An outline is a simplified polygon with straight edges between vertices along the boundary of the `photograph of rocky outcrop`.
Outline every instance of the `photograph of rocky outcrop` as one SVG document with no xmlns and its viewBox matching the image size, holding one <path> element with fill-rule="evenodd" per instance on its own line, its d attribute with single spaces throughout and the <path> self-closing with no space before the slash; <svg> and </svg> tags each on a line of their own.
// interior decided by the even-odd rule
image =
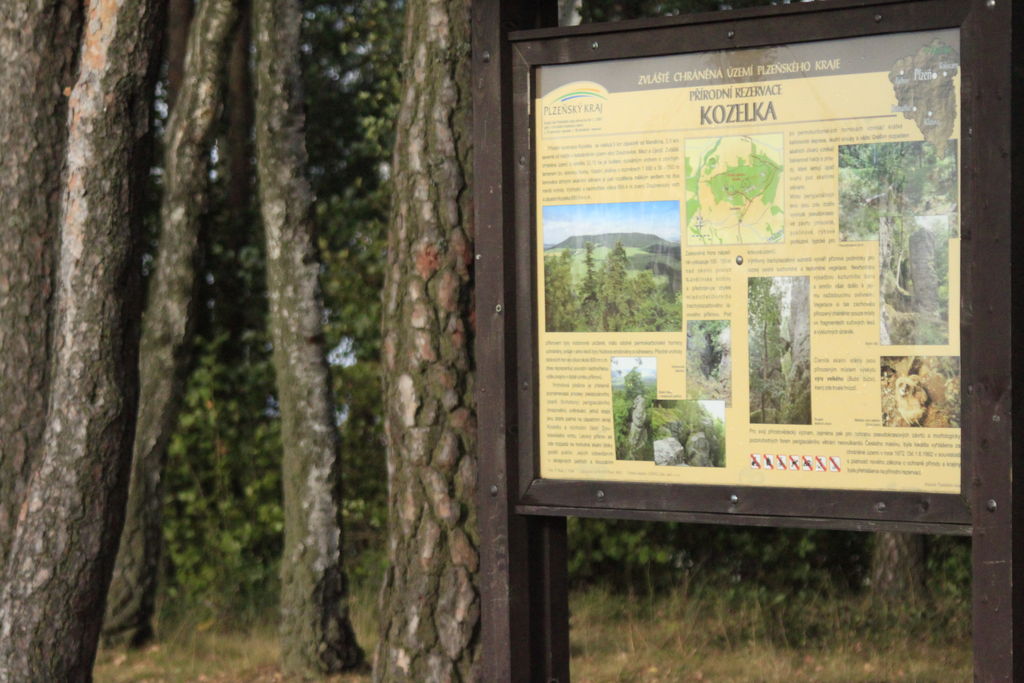
<svg viewBox="0 0 1024 683">
<path fill-rule="evenodd" d="M 840 237 L 844 240 L 877 240 L 879 248 L 880 317 L 880 343 L 884 345 L 936 345 L 948 343 L 949 261 L 949 239 L 958 235 L 958 173 L 956 140 L 947 140 L 937 148 L 930 142 L 897 142 L 839 146 Z"/>
<path fill-rule="evenodd" d="M 611 362 L 611 380 L 613 416 L 615 435 L 616 458 L 623 460 L 654 460 L 651 420 L 651 410 L 656 397 L 657 365 L 655 357 L 612 357 Z"/>
<path fill-rule="evenodd" d="M 961 402 L 960 357 L 946 356 L 901 356 L 897 357 L 882 357 L 880 362 L 881 400 L 882 426 L 891 427 L 955 428 L 960 426 Z"/>
<path fill-rule="evenodd" d="M 749 390 L 750 423 L 755 424 L 811 424 L 811 407 L 810 280 L 805 276 L 753 277 L 748 279 Z"/>
<path fill-rule="evenodd" d="M 651 411 L 652 446 L 655 464 L 662 466 L 725 467 L 725 402 L 719 401 L 664 400 L 655 401 Z"/>
<path fill-rule="evenodd" d="M 731 398 L 731 329 L 730 322 L 726 320 L 690 320 L 687 325 L 687 357 L 686 372 L 687 398 L 693 400 L 724 400 L 728 406 Z"/>
<path fill-rule="evenodd" d="M 680 221 L 678 201 L 545 206 L 542 213 L 545 322 L 547 332 L 637 332 L 680 331 L 682 326 Z"/>
<path fill-rule="evenodd" d="M 939 148 L 925 141 L 875 143 L 838 146 L 839 183 L 839 223 L 840 239 L 844 241 L 871 241 L 879 239 L 881 222 L 899 219 L 903 222 L 926 216 L 943 216 L 949 225 L 956 226 L 958 214 L 958 169 L 956 140 L 948 140 Z"/>
</svg>

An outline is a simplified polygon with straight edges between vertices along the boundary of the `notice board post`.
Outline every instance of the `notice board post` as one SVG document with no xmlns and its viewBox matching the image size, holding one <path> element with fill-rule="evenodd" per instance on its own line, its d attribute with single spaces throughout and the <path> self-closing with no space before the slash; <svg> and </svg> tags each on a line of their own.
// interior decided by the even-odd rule
<svg viewBox="0 0 1024 683">
<path fill-rule="evenodd" d="M 1012 353 L 1023 319 L 1020 237 L 1015 233 L 1020 165 L 1021 15 L 1007 0 L 847 0 L 567 28 L 509 29 L 553 23 L 553 5 L 537 16 L 531 3 L 474 2 L 474 113 L 480 525 L 485 677 L 489 680 L 568 680 L 565 518 L 571 516 L 856 530 L 972 535 L 975 676 L 979 680 L 1024 680 L 1020 614 L 1022 533 L 1013 521 L 1022 501 L 1013 477 L 1024 436 L 1012 410 L 1024 379 Z"/>
<path fill-rule="evenodd" d="M 482 608 L 482 680 L 499 681 L 568 680 L 568 625 L 564 518 L 522 516 L 514 512 L 518 488 L 516 416 L 520 390 L 515 379 L 515 283 L 513 187 L 516 161 L 512 158 L 511 89 L 511 47 L 507 37 L 511 30 L 557 25 L 557 3 L 516 0 L 475 0 L 472 5 L 472 77 L 474 156 L 474 199 L 477 357 L 488 359 L 479 365 L 477 385 L 479 443 L 478 514 Z"/>
</svg>

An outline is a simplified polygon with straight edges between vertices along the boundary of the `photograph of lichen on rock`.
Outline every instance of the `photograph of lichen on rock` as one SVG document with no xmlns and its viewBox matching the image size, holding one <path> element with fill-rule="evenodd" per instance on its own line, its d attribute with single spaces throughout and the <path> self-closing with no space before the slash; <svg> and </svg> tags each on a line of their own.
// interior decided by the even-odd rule
<svg viewBox="0 0 1024 683">
<path fill-rule="evenodd" d="M 958 215 L 957 149 L 955 140 L 948 140 L 937 148 L 928 142 L 900 142 L 839 146 L 840 238 L 846 241 L 877 241 L 879 253 L 880 317 L 880 343 L 884 345 L 933 345 L 949 343 L 949 240 L 958 234 Z"/>
<path fill-rule="evenodd" d="M 882 425 L 888 427 L 956 428 L 960 426 L 961 394 L 960 359 L 954 356 L 900 356 L 880 358 L 881 406 Z"/>
<path fill-rule="evenodd" d="M 656 466 L 725 467 L 725 401 L 663 400 L 655 401 L 651 409 L 651 428 L 654 459 Z"/>
<path fill-rule="evenodd" d="M 654 460 L 651 423 L 651 407 L 656 398 L 657 364 L 655 357 L 612 357 L 611 362 L 611 379 L 613 418 L 615 434 L 616 458 L 622 460 Z"/>
<path fill-rule="evenodd" d="M 750 423 L 755 424 L 811 424 L 811 397 L 810 282 L 807 276 L 784 276 L 780 277 L 753 277 L 748 279 L 749 393 Z"/>
<path fill-rule="evenodd" d="M 687 325 L 687 357 L 686 372 L 687 398 L 693 400 L 725 400 L 728 406 L 731 397 L 731 331 L 730 320 L 690 320 Z"/>
</svg>

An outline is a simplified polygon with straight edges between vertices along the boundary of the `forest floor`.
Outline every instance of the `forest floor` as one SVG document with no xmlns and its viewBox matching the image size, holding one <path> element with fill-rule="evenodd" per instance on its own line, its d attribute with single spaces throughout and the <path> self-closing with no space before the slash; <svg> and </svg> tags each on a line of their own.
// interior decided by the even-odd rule
<svg viewBox="0 0 1024 683">
<path fill-rule="evenodd" d="M 841 598 L 826 600 L 776 598 L 740 601 L 675 593 L 655 598 L 618 594 L 605 589 L 592 589 L 571 595 L 571 633 L 572 679 L 575 683 L 710 681 L 806 681 L 810 682 L 969 681 L 972 676 L 968 610 L 963 603 L 887 614 L 881 618 L 863 598 Z M 288 681 L 277 668 L 278 646 L 273 620 L 269 616 L 264 622 L 244 628 L 232 628 L 184 619 L 173 625 L 160 624 L 161 641 L 139 650 L 108 649 L 100 652 L 94 674 L 96 683 L 158 682 L 261 683 Z M 376 641 L 375 596 L 369 591 L 353 600 L 352 619 L 360 641 L 370 658 Z M 369 671 L 324 679 L 333 683 L 369 682 Z"/>
</svg>

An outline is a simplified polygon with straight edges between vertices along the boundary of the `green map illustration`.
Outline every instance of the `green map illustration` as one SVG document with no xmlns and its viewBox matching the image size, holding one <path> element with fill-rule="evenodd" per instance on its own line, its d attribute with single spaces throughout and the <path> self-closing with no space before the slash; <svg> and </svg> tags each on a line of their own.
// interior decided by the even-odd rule
<svg viewBox="0 0 1024 683">
<path fill-rule="evenodd" d="M 685 146 L 687 243 L 691 245 L 707 245 L 781 242 L 783 237 L 783 211 L 781 199 L 783 135 L 778 134 L 688 140 Z"/>
</svg>

